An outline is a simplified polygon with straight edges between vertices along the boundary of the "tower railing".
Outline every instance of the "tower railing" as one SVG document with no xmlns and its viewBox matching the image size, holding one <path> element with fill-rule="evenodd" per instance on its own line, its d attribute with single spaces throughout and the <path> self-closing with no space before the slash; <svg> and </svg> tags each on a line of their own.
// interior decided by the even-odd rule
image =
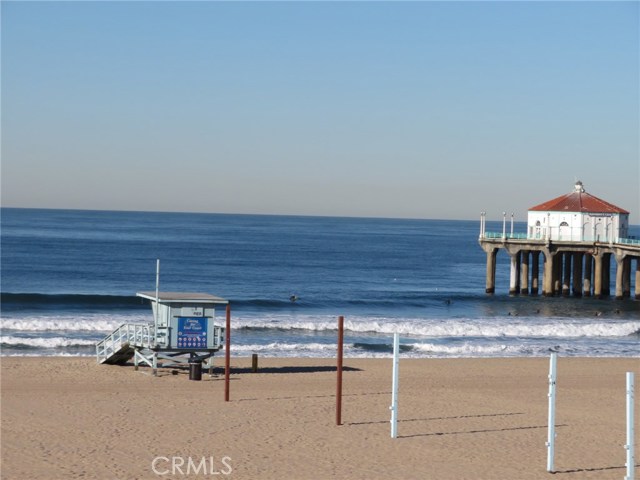
<svg viewBox="0 0 640 480">
<path fill-rule="evenodd" d="M 100 342 L 96 344 L 96 354 L 98 362 L 102 363 L 108 360 L 112 357 L 121 353 L 124 349 L 137 347 L 142 348 L 154 348 L 156 343 L 155 334 L 155 329 L 153 324 L 127 323 L 122 325 L 108 335 Z"/>
</svg>

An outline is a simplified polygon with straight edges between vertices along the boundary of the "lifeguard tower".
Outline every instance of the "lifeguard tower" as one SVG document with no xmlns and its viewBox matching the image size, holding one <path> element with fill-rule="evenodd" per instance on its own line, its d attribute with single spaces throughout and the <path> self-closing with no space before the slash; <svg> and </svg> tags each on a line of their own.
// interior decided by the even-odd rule
<svg viewBox="0 0 640 480">
<path fill-rule="evenodd" d="M 204 293 L 156 292 L 138 292 L 137 296 L 150 301 L 155 321 L 147 323 L 125 323 L 96 345 L 97 362 L 109 364 L 124 364 L 133 358 L 136 369 L 141 362 L 153 368 L 154 376 L 157 372 L 158 366 L 197 365 L 199 377 L 203 361 L 208 361 L 224 344 L 224 327 L 215 324 L 215 307 L 229 304 L 227 300 Z"/>
</svg>

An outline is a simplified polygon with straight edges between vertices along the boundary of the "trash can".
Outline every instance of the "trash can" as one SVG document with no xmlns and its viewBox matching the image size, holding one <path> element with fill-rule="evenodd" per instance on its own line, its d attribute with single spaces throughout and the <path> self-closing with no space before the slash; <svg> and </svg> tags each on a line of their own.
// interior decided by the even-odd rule
<svg viewBox="0 0 640 480">
<path fill-rule="evenodd" d="M 188 360 L 189 366 L 189 380 L 200 381 L 202 378 L 202 361 L 194 358 Z"/>
</svg>

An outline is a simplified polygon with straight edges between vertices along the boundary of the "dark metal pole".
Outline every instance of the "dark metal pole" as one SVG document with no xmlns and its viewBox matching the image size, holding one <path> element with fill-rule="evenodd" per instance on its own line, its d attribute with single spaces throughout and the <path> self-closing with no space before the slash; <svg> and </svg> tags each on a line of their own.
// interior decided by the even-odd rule
<svg viewBox="0 0 640 480">
<path fill-rule="evenodd" d="M 338 340 L 337 363 L 337 379 L 336 402 L 336 425 L 342 425 L 341 417 L 342 383 L 343 359 L 344 317 L 339 315 L 338 322 Z"/>
<path fill-rule="evenodd" d="M 230 369 L 230 353 L 231 331 L 231 327 L 230 323 L 231 317 L 231 308 L 229 304 L 227 304 L 226 311 L 225 348 L 225 401 L 228 402 L 229 400 L 229 391 Z"/>
</svg>

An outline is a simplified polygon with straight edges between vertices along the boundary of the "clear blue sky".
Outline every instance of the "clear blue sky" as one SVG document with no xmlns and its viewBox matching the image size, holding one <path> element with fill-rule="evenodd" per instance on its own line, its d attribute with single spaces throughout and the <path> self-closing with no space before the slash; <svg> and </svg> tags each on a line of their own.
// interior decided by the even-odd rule
<svg viewBox="0 0 640 480">
<path fill-rule="evenodd" d="M 523 221 L 527 208 L 571 191 L 576 178 L 583 181 L 588 192 L 633 212 L 632 223 L 640 223 L 639 2 L 20 2 L 2 1 L 2 206 L 29 207 L 473 219 L 483 210 L 496 220 L 507 210 Z"/>
</svg>

